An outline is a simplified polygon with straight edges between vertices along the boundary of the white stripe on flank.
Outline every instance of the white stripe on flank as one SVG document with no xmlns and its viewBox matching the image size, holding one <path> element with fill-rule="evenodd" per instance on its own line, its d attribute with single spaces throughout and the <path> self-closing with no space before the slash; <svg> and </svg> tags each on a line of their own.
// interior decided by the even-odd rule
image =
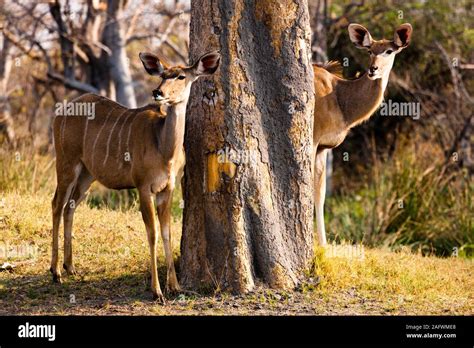
<svg viewBox="0 0 474 348">
<path fill-rule="evenodd" d="M 89 117 L 86 116 L 86 122 L 84 130 L 83 145 L 82 150 L 84 155 L 85 151 L 86 152 L 85 150 L 87 134 L 88 129 Z M 105 101 L 103 100 L 107 98 L 105 98 L 102 96 L 98 96 L 99 98 L 99 100 L 94 102 L 95 106 L 95 108 L 99 105 L 101 101 Z"/>
<path fill-rule="evenodd" d="M 118 149 L 119 147 L 119 153 L 121 150 L 122 134 L 123 128 L 126 123 L 131 115 L 132 117 L 133 115 L 133 113 L 129 113 L 131 114 L 127 115 L 124 121 L 121 126 L 119 133 L 119 144 Z M 123 164 L 123 157 L 118 156 L 118 160 L 120 168 Z"/>
<path fill-rule="evenodd" d="M 134 118 L 130 124 L 130 126 L 128 130 L 127 140 L 126 145 L 126 152 L 130 153 L 129 148 L 129 141 L 131 133 L 131 129 L 134 121 L 135 121 L 136 118 Z"/>
<path fill-rule="evenodd" d="M 112 128 L 108 137 L 106 151 L 106 155 L 103 162 L 103 165 L 104 167 L 109 156 L 109 151 L 110 143 L 114 129 L 120 119 L 125 113 L 129 111 L 129 109 L 127 109 L 119 115 L 116 120 Z"/>
<path fill-rule="evenodd" d="M 115 109 L 115 107 L 109 111 L 109 112 L 106 117 L 106 119 L 103 124 L 98 133 L 94 142 L 91 155 L 92 155 L 92 160 L 91 167 L 92 171 L 94 167 L 95 155 L 95 149 L 99 138 L 102 131 L 107 123 L 108 119 L 111 114 Z"/>
<path fill-rule="evenodd" d="M 60 141 L 62 153 L 64 154 L 64 135 L 66 123 L 66 120 L 67 116 L 62 116 L 63 118 L 60 129 Z"/>
</svg>

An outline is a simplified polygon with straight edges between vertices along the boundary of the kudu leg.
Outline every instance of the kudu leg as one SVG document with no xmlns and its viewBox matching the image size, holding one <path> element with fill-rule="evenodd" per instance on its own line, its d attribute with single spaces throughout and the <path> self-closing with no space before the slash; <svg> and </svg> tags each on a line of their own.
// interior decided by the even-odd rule
<svg viewBox="0 0 474 348">
<path fill-rule="evenodd" d="M 314 162 L 315 168 L 314 173 L 315 177 L 314 184 L 314 199 L 317 229 L 318 240 L 320 245 L 323 246 L 327 245 L 325 228 L 324 221 L 324 204 L 326 192 L 326 168 L 327 150 L 322 150 L 316 154 L 315 163 Z"/>
<path fill-rule="evenodd" d="M 144 222 L 146 227 L 151 257 L 151 287 L 154 299 L 164 303 L 165 301 L 160 287 L 157 270 L 157 236 L 158 238 L 157 230 L 157 226 L 156 221 L 155 212 L 152 195 L 146 189 L 146 192 L 140 192 L 140 208 Z"/>
<path fill-rule="evenodd" d="M 52 244 L 52 254 L 51 265 L 50 270 L 53 276 L 53 282 L 61 282 L 58 256 L 59 252 L 59 228 L 62 210 L 58 209 L 61 206 L 60 201 L 62 201 L 64 196 L 59 194 L 59 187 L 57 187 L 52 202 L 52 212 L 53 226 L 52 237 L 53 235 Z"/>
<path fill-rule="evenodd" d="M 157 195 L 157 208 L 160 225 L 161 234 L 163 242 L 167 267 L 167 279 L 166 290 L 170 292 L 178 292 L 181 290 L 177 279 L 174 264 L 172 248 L 170 227 L 171 213 L 172 195 L 172 191 L 167 190 L 158 194 Z"/>
<path fill-rule="evenodd" d="M 87 169 L 83 166 L 71 195 L 64 209 L 64 260 L 63 267 L 66 271 L 68 275 L 74 275 L 76 272 L 73 264 L 72 251 L 72 229 L 75 210 L 85 197 L 85 194 L 94 180 Z"/>
<path fill-rule="evenodd" d="M 58 183 L 52 203 L 53 227 L 52 253 L 51 266 L 50 270 L 53 276 L 53 281 L 61 283 L 61 272 L 59 266 L 59 261 L 58 257 L 59 251 L 59 233 L 60 221 L 63 213 L 64 207 L 71 193 L 72 189 L 76 183 L 79 173 L 79 164 L 75 165 L 71 165 L 65 166 L 57 165 L 58 170 L 57 171 Z"/>
</svg>

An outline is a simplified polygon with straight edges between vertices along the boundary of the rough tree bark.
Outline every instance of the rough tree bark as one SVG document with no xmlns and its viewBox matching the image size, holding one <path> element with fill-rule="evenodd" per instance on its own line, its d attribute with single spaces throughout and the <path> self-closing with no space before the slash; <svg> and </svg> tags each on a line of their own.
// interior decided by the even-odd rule
<svg viewBox="0 0 474 348">
<path fill-rule="evenodd" d="M 185 177 L 185 205 L 180 267 L 182 285 L 189 288 L 217 287 L 238 292 L 250 291 L 259 283 L 278 288 L 291 288 L 296 285 L 313 254 L 313 228 L 312 179 L 310 158 L 313 121 L 313 76 L 311 64 L 310 31 L 307 2 L 303 0 L 219 0 L 192 1 L 190 41 L 191 62 L 207 51 L 218 49 L 222 55 L 220 67 L 214 77 L 194 83 L 188 107 L 185 143 L 187 162 Z"/>
</svg>

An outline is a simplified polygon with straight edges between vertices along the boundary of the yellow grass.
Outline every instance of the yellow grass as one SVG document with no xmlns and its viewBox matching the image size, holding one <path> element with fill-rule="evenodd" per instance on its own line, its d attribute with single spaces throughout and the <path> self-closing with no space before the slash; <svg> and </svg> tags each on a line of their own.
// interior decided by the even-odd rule
<svg viewBox="0 0 474 348">
<path fill-rule="evenodd" d="M 338 252 L 333 245 L 326 249 L 317 248 L 314 269 L 314 273 L 320 277 L 321 283 L 316 292 L 329 300 L 338 302 L 337 295 L 349 293 L 353 301 L 359 303 L 361 313 L 370 312 L 372 307 L 379 307 L 386 312 L 396 314 L 472 314 L 474 310 L 474 263 L 470 260 L 458 258 L 449 258 L 425 257 L 411 253 L 408 249 L 395 252 L 383 249 L 370 249 L 360 246 L 354 251 L 354 246 L 348 245 L 337 246 Z"/>
</svg>

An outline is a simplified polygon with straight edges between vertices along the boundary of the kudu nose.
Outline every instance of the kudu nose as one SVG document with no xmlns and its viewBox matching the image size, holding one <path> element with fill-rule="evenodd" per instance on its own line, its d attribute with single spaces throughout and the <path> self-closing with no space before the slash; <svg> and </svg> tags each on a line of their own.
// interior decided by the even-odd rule
<svg viewBox="0 0 474 348">
<path fill-rule="evenodd" d="M 163 97 L 163 92 L 159 89 L 154 89 L 152 93 L 155 98 L 159 96 Z"/>
<path fill-rule="evenodd" d="M 370 70 L 371 73 L 374 73 L 377 69 L 378 71 L 378 67 L 376 66 L 371 66 L 369 70 Z"/>
</svg>

